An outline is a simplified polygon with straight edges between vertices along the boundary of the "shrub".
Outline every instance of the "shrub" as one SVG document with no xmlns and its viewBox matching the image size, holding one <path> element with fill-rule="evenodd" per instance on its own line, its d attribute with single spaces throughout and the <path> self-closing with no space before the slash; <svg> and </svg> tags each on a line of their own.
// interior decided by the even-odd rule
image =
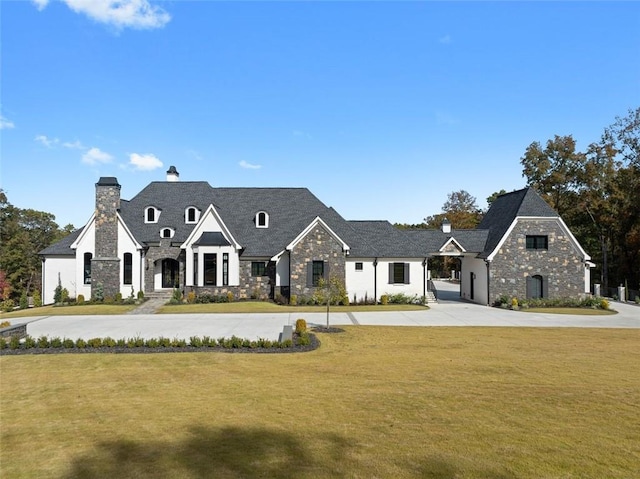
<svg viewBox="0 0 640 479">
<path fill-rule="evenodd" d="M 181 304 L 183 300 L 183 296 L 182 292 L 178 289 L 177 288 L 173 290 L 172 296 L 170 302 L 170 304 Z"/>
<path fill-rule="evenodd" d="M 3 328 L 5 328 L 11 326 L 11 323 L 8 321 L 4 321 L 0 322 L 0 329 Z"/>
<path fill-rule="evenodd" d="M 233 292 L 230 291 L 226 293 L 227 302 L 233 302 L 235 300 L 235 296 L 234 296 Z"/>
<path fill-rule="evenodd" d="M 62 302 L 64 303 L 69 301 L 69 293 L 67 289 L 65 288 L 63 288 L 61 294 Z"/>
<path fill-rule="evenodd" d="M 640 295 L 637 295 L 634 300 L 634 301 L 636 304 L 640 304 Z"/>
<path fill-rule="evenodd" d="M 79 294 L 77 297 L 76 302 L 79 304 L 83 304 L 85 302 L 85 298 L 83 294 Z"/>
<path fill-rule="evenodd" d="M 309 345 L 311 341 L 310 336 L 307 332 L 303 332 L 298 336 L 296 340 L 296 344 L 300 346 L 304 346 Z"/>
<path fill-rule="evenodd" d="M 87 341 L 87 346 L 89 347 L 98 348 L 102 347 L 103 343 L 102 339 L 97 337 L 96 338 L 92 338 Z"/>
<path fill-rule="evenodd" d="M 389 297 L 387 294 L 383 294 L 380 299 L 380 303 L 383 305 L 387 305 L 389 302 Z"/>
<path fill-rule="evenodd" d="M 62 303 L 62 292 L 63 288 L 62 286 L 60 274 L 58 274 L 58 283 L 55 289 L 54 290 L 54 295 L 53 300 L 54 298 L 54 303 L 57 304 Z"/>
<path fill-rule="evenodd" d="M 158 339 L 154 338 L 151 338 L 145 341 L 145 346 L 151 348 L 156 348 L 160 346 L 160 343 Z"/>
<path fill-rule="evenodd" d="M 196 299 L 196 295 L 194 291 L 190 291 L 187 295 L 186 299 L 187 303 L 191 304 L 195 303 Z"/>
<path fill-rule="evenodd" d="M 186 347 L 188 345 L 187 344 L 186 340 L 178 338 L 173 338 L 171 341 L 171 347 L 182 348 Z"/>
<path fill-rule="evenodd" d="M 121 292 L 117 292 L 115 296 L 115 302 L 117 303 L 121 303 L 123 301 L 123 297 Z"/>
<path fill-rule="evenodd" d="M 9 341 L 9 348 L 13 350 L 19 349 L 21 344 L 18 336 L 11 336 L 10 340 Z"/>
<path fill-rule="evenodd" d="M 297 295 L 293 294 L 291 294 L 289 300 L 289 304 L 293 306 L 297 305 Z"/>
<path fill-rule="evenodd" d="M 75 346 L 75 344 L 73 340 L 68 338 L 64 338 L 62 344 L 63 348 L 68 349 L 73 349 Z"/>
<path fill-rule="evenodd" d="M 27 292 L 25 291 L 23 291 L 20 297 L 19 304 L 20 309 L 28 309 L 28 301 Z"/>
<path fill-rule="evenodd" d="M 6 349 L 8 345 L 7 342 L 6 338 L 2 336 L 0 336 L 0 350 L 5 349 Z"/>
<path fill-rule="evenodd" d="M 92 300 L 93 299 L 98 302 L 103 302 L 105 298 L 104 295 L 104 288 L 102 283 L 97 283 L 95 287 Z"/>
<path fill-rule="evenodd" d="M 282 348 L 290 348 L 293 346 L 293 342 L 292 339 L 286 339 L 286 340 L 279 343 L 279 347 Z"/>
<path fill-rule="evenodd" d="M 116 342 L 117 347 L 123 348 L 127 346 L 127 344 L 126 339 L 122 338 L 119 338 Z"/>
<path fill-rule="evenodd" d="M 141 289 L 140 291 L 138 291 L 137 295 L 137 299 L 139 300 L 143 300 L 144 298 L 144 293 Z"/>
<path fill-rule="evenodd" d="M 296 320 L 295 327 L 295 331 L 297 334 L 301 334 L 306 332 L 307 330 L 307 324 L 305 319 L 300 318 Z"/>
<path fill-rule="evenodd" d="M 42 305 L 42 298 L 40 293 L 41 292 L 36 290 L 33 294 L 33 301 L 34 307 L 41 307 Z"/>
<path fill-rule="evenodd" d="M 53 337 L 50 341 L 50 345 L 48 345 L 52 348 L 62 348 L 63 344 L 62 339 L 58 337 Z"/>
<path fill-rule="evenodd" d="M 40 348 L 48 348 L 49 346 L 49 342 L 48 337 L 43 335 L 44 336 L 40 336 L 37 341 L 37 347 Z"/>
<path fill-rule="evenodd" d="M 87 347 L 87 343 L 84 339 L 80 338 L 78 338 L 75 343 L 76 348 L 83 349 Z"/>
<path fill-rule="evenodd" d="M 511 309 L 516 310 L 520 309 L 519 308 L 518 300 L 515 296 L 511 301 Z"/>
<path fill-rule="evenodd" d="M 603 298 L 600 302 L 600 308 L 604 310 L 608 310 L 609 308 L 609 304 L 608 300 L 604 299 Z"/>
<path fill-rule="evenodd" d="M 25 349 L 32 349 L 36 347 L 37 345 L 36 339 L 28 335 L 24 338 L 24 343 Z"/>
<path fill-rule="evenodd" d="M 13 300 L 11 299 L 7 299 L 3 301 L 1 305 L 2 311 L 7 312 L 13 311 L 15 304 Z"/>
<path fill-rule="evenodd" d="M 112 348 L 116 346 L 116 340 L 110 337 L 105 337 L 107 338 L 103 338 L 102 343 L 103 346 L 105 347 Z"/>
</svg>

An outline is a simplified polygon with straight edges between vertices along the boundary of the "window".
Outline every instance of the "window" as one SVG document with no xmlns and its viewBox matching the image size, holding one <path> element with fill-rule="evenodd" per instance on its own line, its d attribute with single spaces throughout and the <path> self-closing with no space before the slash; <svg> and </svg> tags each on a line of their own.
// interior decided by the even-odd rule
<svg viewBox="0 0 640 479">
<path fill-rule="evenodd" d="M 535 275 L 533 276 L 527 277 L 526 288 L 527 298 L 533 298 L 531 299 L 542 298 L 547 297 L 548 293 L 546 292 L 548 284 L 541 275 Z"/>
<path fill-rule="evenodd" d="M 313 261 L 312 266 L 312 286 L 318 286 L 320 282 L 320 279 L 324 278 L 324 261 Z"/>
<path fill-rule="evenodd" d="M 261 228 L 267 228 L 268 226 L 268 216 L 266 212 L 262 211 L 256 214 L 256 218 L 255 219 L 256 223 L 256 227 Z"/>
<path fill-rule="evenodd" d="M 204 254 L 204 285 L 217 285 L 217 254 Z"/>
<path fill-rule="evenodd" d="M 123 283 L 126 285 L 132 285 L 132 253 L 124 253 L 123 272 Z"/>
<path fill-rule="evenodd" d="M 158 219 L 160 215 L 160 211 L 158 210 L 154 207 L 152 206 L 148 206 L 150 207 L 145 208 L 145 223 L 157 223 Z"/>
<path fill-rule="evenodd" d="M 363 271 L 363 263 L 361 262 L 356 262 L 355 265 L 355 270 L 358 271 Z"/>
<path fill-rule="evenodd" d="M 198 286 L 198 253 L 194 253 L 193 256 L 193 284 L 194 286 Z"/>
<path fill-rule="evenodd" d="M 161 237 L 164 238 L 172 238 L 174 234 L 174 231 L 170 228 L 165 228 L 161 230 Z"/>
<path fill-rule="evenodd" d="M 227 286 L 229 283 L 229 274 L 228 270 L 229 264 L 229 254 L 227 253 L 223 253 L 223 286 Z"/>
<path fill-rule="evenodd" d="M 409 284 L 409 263 L 389 263 L 389 284 Z"/>
<path fill-rule="evenodd" d="M 264 262 L 252 262 L 251 265 L 251 276 L 256 277 L 261 276 L 265 276 L 266 272 L 266 266 Z"/>
<path fill-rule="evenodd" d="M 185 216 L 185 222 L 188 223 L 197 223 L 198 219 L 198 212 L 197 208 L 193 207 L 189 207 L 186 211 Z"/>
<path fill-rule="evenodd" d="M 531 250 L 548 250 L 548 236 L 544 235 L 526 235 L 526 249 Z"/>
<path fill-rule="evenodd" d="M 83 274 L 84 276 L 84 284 L 91 284 L 91 271 L 92 253 L 88 252 L 84 254 Z"/>
</svg>

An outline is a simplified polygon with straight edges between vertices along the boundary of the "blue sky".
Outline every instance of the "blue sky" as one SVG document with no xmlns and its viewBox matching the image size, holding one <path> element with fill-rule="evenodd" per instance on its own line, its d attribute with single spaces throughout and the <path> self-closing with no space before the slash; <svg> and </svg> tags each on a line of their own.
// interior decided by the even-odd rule
<svg viewBox="0 0 640 479">
<path fill-rule="evenodd" d="M 100 176 L 117 176 L 126 200 L 152 181 L 163 181 L 169 165 L 176 165 L 182 181 L 207 181 L 213 186 L 305 186 L 348 219 L 387 219 L 392 222 L 416 223 L 439 211 L 451 191 L 468 190 L 484 208 L 488 196 L 499 189 L 512 190 L 525 186 L 520 160 L 529 143 L 571 133 L 581 149 L 600 138 L 604 128 L 640 104 L 640 2 L 290 2 L 107 0 L 0 1 L 1 43 L 1 155 L 0 186 L 14 205 L 53 213 L 59 225 L 82 226 L 93 213 L 95 184 Z"/>
</svg>

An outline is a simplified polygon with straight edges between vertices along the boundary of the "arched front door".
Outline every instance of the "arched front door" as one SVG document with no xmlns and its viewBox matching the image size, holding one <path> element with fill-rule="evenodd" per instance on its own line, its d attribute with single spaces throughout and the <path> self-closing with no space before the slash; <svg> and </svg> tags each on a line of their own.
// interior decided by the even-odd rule
<svg viewBox="0 0 640 479">
<path fill-rule="evenodd" d="M 179 288 L 179 262 L 175 260 L 167 258 L 162 260 L 162 288 Z"/>
</svg>

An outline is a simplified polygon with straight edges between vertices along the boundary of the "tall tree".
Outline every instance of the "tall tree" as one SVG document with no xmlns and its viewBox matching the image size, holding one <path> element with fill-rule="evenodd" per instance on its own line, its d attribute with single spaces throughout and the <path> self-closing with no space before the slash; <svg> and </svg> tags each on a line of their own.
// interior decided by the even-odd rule
<svg viewBox="0 0 640 479">
<path fill-rule="evenodd" d="M 448 193 L 447 200 L 442 207 L 442 213 L 430 216 L 424 219 L 428 228 L 439 228 L 442 224 L 445 218 L 451 223 L 452 228 L 461 229 L 473 229 L 479 224 L 482 218 L 482 213 L 476 202 L 476 198 L 464 190 Z"/>
<path fill-rule="evenodd" d="M 554 139 L 548 140 L 544 149 L 539 142 L 533 142 L 527 148 L 524 155 L 520 160 L 523 167 L 523 174 L 527 179 L 527 184 L 536 189 L 559 214 L 563 215 L 575 200 L 574 193 L 578 183 L 579 170 L 585 159 L 583 154 L 575 150 L 576 143 L 572 136 L 561 136 L 555 135 Z"/>
<path fill-rule="evenodd" d="M 6 194 L 0 189 L 0 268 L 6 276 L 6 281 L 10 286 L 10 297 L 17 300 L 23 292 L 30 294 L 35 290 L 39 290 L 41 285 L 41 265 L 38 252 L 69 233 L 64 230 L 60 230 L 55 221 L 55 216 L 49 213 L 28 209 L 20 209 L 9 203 Z"/>
</svg>

